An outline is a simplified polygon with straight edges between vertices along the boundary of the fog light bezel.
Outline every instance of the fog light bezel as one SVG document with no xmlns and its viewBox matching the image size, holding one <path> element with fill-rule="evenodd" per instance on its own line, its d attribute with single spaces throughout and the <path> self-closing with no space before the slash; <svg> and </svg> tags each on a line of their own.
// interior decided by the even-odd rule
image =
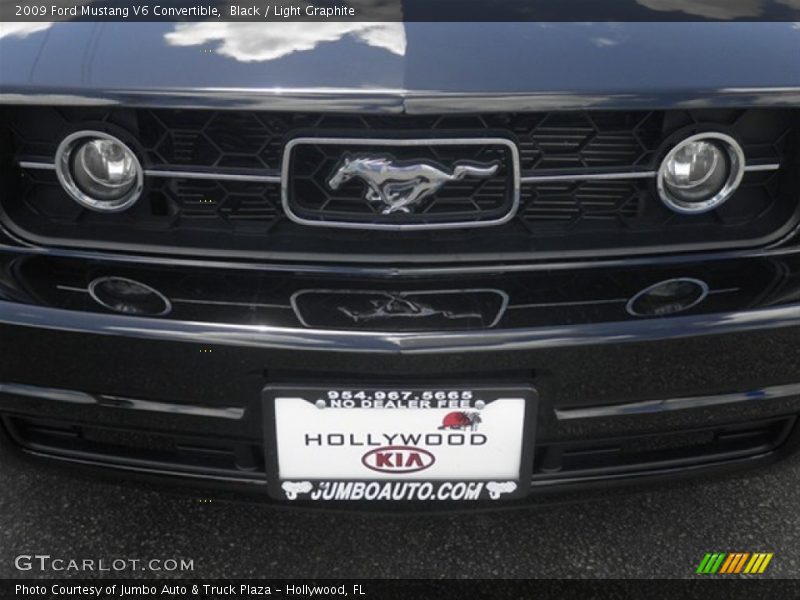
<svg viewBox="0 0 800 600">
<path fill-rule="evenodd" d="M 95 302 L 104 308 L 114 313 L 137 317 L 156 317 L 168 315 L 172 312 L 173 307 L 171 302 L 167 296 L 150 286 L 139 281 L 125 277 L 115 276 L 104 276 L 93 279 L 87 287 L 88 294 Z M 138 286 L 155 295 L 162 303 L 164 307 L 160 312 L 150 312 L 132 313 L 119 310 L 111 305 L 100 297 L 97 292 L 98 285 L 109 281 L 120 281 Z"/>
<path fill-rule="evenodd" d="M 676 277 L 657 282 L 641 290 L 628 300 L 626 304 L 626 312 L 633 317 L 642 318 L 656 318 L 680 314 L 685 312 L 701 304 L 710 295 L 710 287 L 707 282 L 694 277 Z M 644 296 L 652 292 L 658 288 L 675 282 L 688 283 L 695 285 L 699 293 L 698 297 L 689 304 L 683 307 L 678 311 L 666 315 L 650 314 L 641 312 L 635 309 L 637 302 Z"/>
<path fill-rule="evenodd" d="M 746 158 L 741 145 L 732 135 L 718 131 L 702 131 L 679 139 L 662 158 L 657 172 L 656 186 L 659 197 L 666 207 L 677 213 L 687 215 L 695 215 L 707 213 L 721 206 L 730 199 L 738 189 L 744 176 L 746 168 Z M 706 200 L 694 201 L 682 199 L 673 193 L 666 181 L 666 173 L 668 164 L 685 145 L 700 141 L 711 143 L 724 150 L 728 172 L 722 187 L 712 196 Z"/>
<path fill-rule="evenodd" d="M 116 136 L 106 132 L 95 130 L 81 130 L 68 135 L 60 142 L 55 155 L 55 169 L 57 177 L 62 187 L 72 199 L 85 208 L 96 212 L 107 213 L 115 213 L 127 210 L 137 202 L 141 195 L 144 188 L 144 170 L 138 157 L 131 146 Z M 121 145 L 129 152 L 132 157 L 136 174 L 134 182 L 130 189 L 120 198 L 111 200 L 96 198 L 83 191 L 77 183 L 73 174 L 73 158 L 76 150 L 82 146 L 81 142 L 86 143 L 98 139 L 111 141 Z"/>
</svg>

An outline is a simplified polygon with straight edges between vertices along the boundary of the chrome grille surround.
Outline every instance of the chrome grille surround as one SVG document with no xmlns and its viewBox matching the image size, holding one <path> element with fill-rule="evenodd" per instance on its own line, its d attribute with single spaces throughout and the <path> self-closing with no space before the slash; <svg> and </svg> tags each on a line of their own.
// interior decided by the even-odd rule
<svg viewBox="0 0 800 600">
<path fill-rule="evenodd" d="M 503 138 L 445 138 L 423 139 L 327 138 L 303 137 L 291 139 L 286 145 L 282 162 L 281 186 L 283 210 L 289 218 L 302 225 L 360 229 L 403 231 L 418 229 L 442 229 L 494 226 L 509 222 L 516 215 L 520 199 L 520 180 L 519 157 L 517 146 L 510 140 Z M 307 217 L 298 212 L 299 194 L 290 185 L 296 180 L 298 169 L 292 165 L 292 152 L 303 146 L 316 148 L 330 146 L 354 150 L 360 147 L 383 148 L 392 152 L 408 149 L 415 160 L 433 149 L 444 148 L 473 147 L 482 150 L 489 148 L 501 148 L 501 171 L 491 181 L 500 181 L 504 189 L 502 199 L 492 204 L 500 204 L 484 211 L 480 209 L 480 189 L 471 191 L 469 195 L 464 195 L 458 200 L 467 200 L 474 205 L 472 210 L 451 211 L 439 218 L 427 216 L 398 219 L 383 219 L 373 214 L 359 220 L 347 220 L 341 210 L 336 217 L 327 217 L 324 206 L 316 210 L 306 210 Z M 427 207 L 435 209 L 441 203 L 441 195 L 436 193 Z M 326 164 L 324 161 L 322 167 L 316 170 L 324 176 Z M 317 176 L 316 185 L 322 194 L 322 183 Z M 484 212 L 490 214 L 489 219 L 482 216 Z M 357 203 L 364 207 L 366 201 Z M 360 192 L 355 190 L 350 197 Z M 328 195 L 327 204 L 332 198 Z"/>
</svg>

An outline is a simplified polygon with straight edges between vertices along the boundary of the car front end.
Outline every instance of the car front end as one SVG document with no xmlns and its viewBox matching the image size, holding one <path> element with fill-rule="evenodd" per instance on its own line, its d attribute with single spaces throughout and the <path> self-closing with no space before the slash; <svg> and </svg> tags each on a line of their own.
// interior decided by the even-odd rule
<svg viewBox="0 0 800 600">
<path fill-rule="evenodd" d="M 800 181 L 800 31 L 790 23 L 343 23 L 337 28 L 239 23 L 64 23 L 0 29 L 0 413 L 8 443 L 27 453 L 77 464 L 255 489 L 289 505 L 362 501 L 524 501 L 544 491 L 765 464 L 794 451 L 800 400 L 800 240 L 797 236 Z"/>
</svg>

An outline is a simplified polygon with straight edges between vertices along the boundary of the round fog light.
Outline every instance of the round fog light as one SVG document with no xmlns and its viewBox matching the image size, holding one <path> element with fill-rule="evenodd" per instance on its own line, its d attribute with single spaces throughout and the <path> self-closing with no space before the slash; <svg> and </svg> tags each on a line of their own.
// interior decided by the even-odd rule
<svg viewBox="0 0 800 600">
<path fill-rule="evenodd" d="M 657 175 L 657 186 L 659 195 L 668 208 L 681 214 L 698 214 L 710 211 L 723 204 L 736 191 L 744 174 L 745 158 L 740 146 L 732 137 L 716 132 L 708 132 L 688 137 L 675 146 L 663 159 Z"/>
<path fill-rule="evenodd" d="M 60 144 L 56 154 L 56 173 L 63 188 L 81 205 L 92 210 L 102 212 L 117 212 L 125 210 L 134 204 L 141 193 L 143 185 L 143 171 L 136 156 L 127 145 L 115 137 L 102 132 L 92 131 L 81 131 L 66 137 Z"/>
<path fill-rule="evenodd" d="M 139 282 L 130 279 L 119 277 L 102 277 L 92 281 L 88 288 L 89 295 L 100 305 L 115 312 L 134 315 L 153 316 L 162 316 L 168 314 L 172 307 L 168 299 L 162 294 L 151 287 Z"/>
<path fill-rule="evenodd" d="M 700 280 L 691 278 L 678 278 L 663 281 L 648 287 L 638 293 L 628 301 L 626 308 L 628 313 L 637 317 L 649 317 L 666 316 L 683 312 L 697 305 L 705 299 L 709 292 L 708 284 Z"/>
</svg>

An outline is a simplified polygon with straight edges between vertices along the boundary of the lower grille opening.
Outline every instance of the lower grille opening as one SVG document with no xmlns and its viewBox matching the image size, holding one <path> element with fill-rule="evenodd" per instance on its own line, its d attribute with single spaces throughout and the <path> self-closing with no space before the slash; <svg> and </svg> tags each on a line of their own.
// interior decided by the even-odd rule
<svg viewBox="0 0 800 600">
<path fill-rule="evenodd" d="M 547 484 L 573 480 L 601 479 L 624 475 L 640 474 L 720 463 L 765 454 L 775 450 L 783 444 L 794 426 L 796 417 L 792 416 L 762 421 L 692 430 L 599 440 L 567 441 L 537 446 L 533 478 L 534 484 Z"/>
<path fill-rule="evenodd" d="M 50 420 L 18 417 L 5 417 L 3 421 L 12 438 L 23 447 L 33 451 L 75 459 L 106 463 L 113 465 L 155 471 L 175 472 L 213 477 L 253 480 L 264 473 L 263 446 L 232 440 L 188 437 L 101 427 Z"/>
<path fill-rule="evenodd" d="M 595 440 L 567 441 L 537 444 L 532 477 L 534 487 L 612 479 L 624 476 L 642 476 L 725 463 L 765 455 L 775 451 L 786 441 L 796 422 L 796 415 L 767 420 L 681 431 Z M 145 471 L 188 475 L 263 483 L 265 472 L 263 445 L 250 442 L 143 432 L 27 417 L 7 416 L 2 419 L 12 438 L 25 449 L 46 455 Z"/>
</svg>

